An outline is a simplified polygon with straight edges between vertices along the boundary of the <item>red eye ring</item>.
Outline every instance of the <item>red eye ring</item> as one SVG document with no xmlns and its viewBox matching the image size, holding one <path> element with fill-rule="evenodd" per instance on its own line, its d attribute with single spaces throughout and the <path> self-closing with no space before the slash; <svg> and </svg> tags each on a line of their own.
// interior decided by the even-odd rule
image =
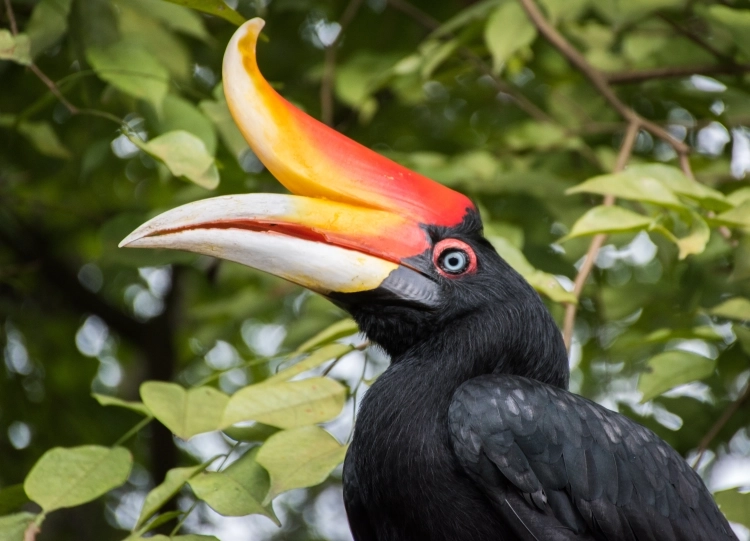
<svg viewBox="0 0 750 541">
<path fill-rule="evenodd" d="M 438 272 L 443 276 L 447 278 L 454 279 L 466 274 L 470 274 L 476 272 L 477 266 L 477 259 L 474 250 L 466 243 L 457 239 L 445 239 L 438 242 L 433 249 L 433 263 Z M 443 268 L 443 262 L 446 252 L 455 251 L 462 252 L 468 259 L 468 264 L 458 272 L 450 272 Z"/>
</svg>

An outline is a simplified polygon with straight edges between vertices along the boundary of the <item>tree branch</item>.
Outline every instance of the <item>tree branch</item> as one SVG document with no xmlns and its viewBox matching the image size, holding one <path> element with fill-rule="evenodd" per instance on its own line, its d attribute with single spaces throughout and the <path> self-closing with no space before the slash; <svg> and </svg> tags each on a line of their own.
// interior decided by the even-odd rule
<svg viewBox="0 0 750 541">
<path fill-rule="evenodd" d="M 79 112 L 77 108 L 68 101 L 63 95 L 55 83 L 43 73 L 41 69 L 32 62 L 29 66 L 29 68 L 50 90 L 69 111 L 72 114 L 76 114 Z M 11 5 L 10 0 L 5 0 L 6 12 L 9 20 L 11 32 L 14 37 L 18 34 L 18 28 L 14 12 Z"/>
<path fill-rule="evenodd" d="M 729 405 L 701 440 L 698 447 L 698 454 L 692 466 L 695 469 L 702 459 L 706 451 L 713 440 L 724 427 L 727 423 L 739 409 L 750 397 L 750 383 L 748 383 L 742 395 Z"/>
<path fill-rule="evenodd" d="M 362 3 L 362 0 L 350 0 L 340 19 L 340 30 L 334 41 L 325 49 L 324 66 L 321 82 L 320 94 L 321 106 L 321 118 L 324 123 L 330 126 L 333 122 L 333 94 L 337 48 L 345 30 L 354 18 Z"/>
<path fill-rule="evenodd" d="M 545 18 L 533 0 L 518 0 L 532 22 L 543 36 L 576 68 L 585 75 L 610 105 L 626 120 L 631 124 L 635 123 L 647 131 L 670 144 L 678 154 L 687 154 L 690 150 L 689 146 L 673 137 L 670 133 L 660 126 L 642 117 L 620 100 L 609 84 L 606 77 L 602 72 L 591 66 L 581 53 L 570 44 Z"/>
<path fill-rule="evenodd" d="M 599 251 L 607 237 L 606 233 L 594 236 L 574 281 L 573 295 L 579 300 L 589 274 L 593 268 Z M 638 121 L 631 121 L 624 137 L 613 172 L 616 173 L 623 170 L 631 156 L 640 128 Z M 577 304 L 570 303 L 566 305 L 563 330 L 563 336 L 567 349 L 570 350 L 577 311 Z M 610 206 L 616 201 L 613 195 L 606 195 L 603 201 L 603 205 Z"/>
<path fill-rule="evenodd" d="M 650 80 L 698 75 L 723 75 L 742 74 L 750 72 L 750 64 L 718 64 L 714 65 L 686 66 L 676 66 L 618 72 L 605 74 L 606 81 L 609 85 L 638 83 Z"/>
</svg>

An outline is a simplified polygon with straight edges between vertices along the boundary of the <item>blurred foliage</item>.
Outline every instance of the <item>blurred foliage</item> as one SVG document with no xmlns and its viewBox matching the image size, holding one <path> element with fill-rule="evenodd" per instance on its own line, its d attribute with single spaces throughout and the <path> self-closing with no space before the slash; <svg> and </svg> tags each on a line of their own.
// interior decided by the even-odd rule
<svg viewBox="0 0 750 541">
<path fill-rule="evenodd" d="M 631 416 L 655 431 L 697 466 L 731 520 L 750 526 L 748 497 L 735 488 L 749 483 L 750 437 L 747 383 L 750 371 L 750 101 L 750 2 L 697 0 L 539 0 L 546 17 L 612 83 L 623 102 L 695 148 L 690 160 L 697 182 L 685 174 L 671 145 L 641 130 L 627 170 L 611 173 L 627 126 L 599 93 L 537 31 L 515 0 L 351 0 L 207 0 L 6 0 L 0 35 L 0 334 L 4 362 L 0 388 L 0 539 L 21 540 L 26 530 L 43 539 L 137 539 L 156 531 L 155 539 L 233 539 L 222 516 L 258 515 L 237 538 L 346 539 L 345 518 L 337 488 L 356 401 L 387 362 L 330 303 L 277 279 L 237 265 L 186 254 L 117 249 L 118 242 L 137 225 L 163 210 L 211 195 L 282 190 L 246 145 L 229 115 L 220 82 L 222 52 L 237 23 L 256 15 L 268 20 L 258 58 L 265 75 L 286 97 L 315 117 L 331 103 L 335 127 L 356 140 L 473 197 L 482 210 L 488 239 L 543 296 L 562 325 L 564 303 L 576 301 L 570 289 L 593 233 L 611 233 L 581 294 L 571 354 L 571 389 Z M 618 197 L 616 207 L 600 206 L 604 193 Z M 340 22 L 346 9 L 356 10 L 344 29 Z"/>
</svg>

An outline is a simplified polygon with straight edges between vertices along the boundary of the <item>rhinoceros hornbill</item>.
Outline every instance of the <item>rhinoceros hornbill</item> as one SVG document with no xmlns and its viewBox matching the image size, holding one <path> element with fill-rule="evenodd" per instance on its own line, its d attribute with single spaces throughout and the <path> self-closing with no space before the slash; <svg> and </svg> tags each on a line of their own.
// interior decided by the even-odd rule
<svg viewBox="0 0 750 541">
<path fill-rule="evenodd" d="M 495 251 L 483 237 L 480 217 L 470 199 L 388 160 L 309 117 L 280 97 L 260 75 L 254 49 L 264 21 L 256 18 L 244 24 L 229 42 L 223 65 L 224 89 L 231 113 L 250 146 L 276 178 L 295 195 L 249 194 L 217 197 L 181 206 L 154 218 L 127 237 L 120 245 L 187 250 L 235 261 L 285 278 L 322 294 L 350 312 L 364 333 L 391 356 L 391 364 L 368 391 L 361 405 L 352 442 L 344 465 L 344 498 L 351 528 L 356 541 L 638 540 L 727 540 L 736 538 L 700 478 L 675 451 L 652 432 L 621 415 L 567 391 L 569 372 L 566 351 L 556 324 L 535 291 Z"/>
</svg>

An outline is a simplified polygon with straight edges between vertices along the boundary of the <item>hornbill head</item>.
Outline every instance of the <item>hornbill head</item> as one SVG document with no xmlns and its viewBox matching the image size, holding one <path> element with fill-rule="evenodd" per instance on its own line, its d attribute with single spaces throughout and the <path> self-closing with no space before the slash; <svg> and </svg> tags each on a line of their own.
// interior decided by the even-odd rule
<svg viewBox="0 0 750 541">
<path fill-rule="evenodd" d="M 287 279 L 319 293 L 351 312 L 364 332 L 393 355 L 451 321 L 486 304 L 493 293 L 506 297 L 519 288 L 528 294 L 529 287 L 502 261 L 481 234 L 481 220 L 473 203 L 465 196 L 401 166 L 351 140 L 294 107 L 271 87 L 258 70 L 255 48 L 264 21 L 257 18 L 244 23 L 228 44 L 223 63 L 224 90 L 231 113 L 251 148 L 273 175 L 294 195 L 250 194 L 215 197 L 188 204 L 163 213 L 141 226 L 121 242 L 120 246 L 187 250 L 244 264 Z"/>
</svg>

